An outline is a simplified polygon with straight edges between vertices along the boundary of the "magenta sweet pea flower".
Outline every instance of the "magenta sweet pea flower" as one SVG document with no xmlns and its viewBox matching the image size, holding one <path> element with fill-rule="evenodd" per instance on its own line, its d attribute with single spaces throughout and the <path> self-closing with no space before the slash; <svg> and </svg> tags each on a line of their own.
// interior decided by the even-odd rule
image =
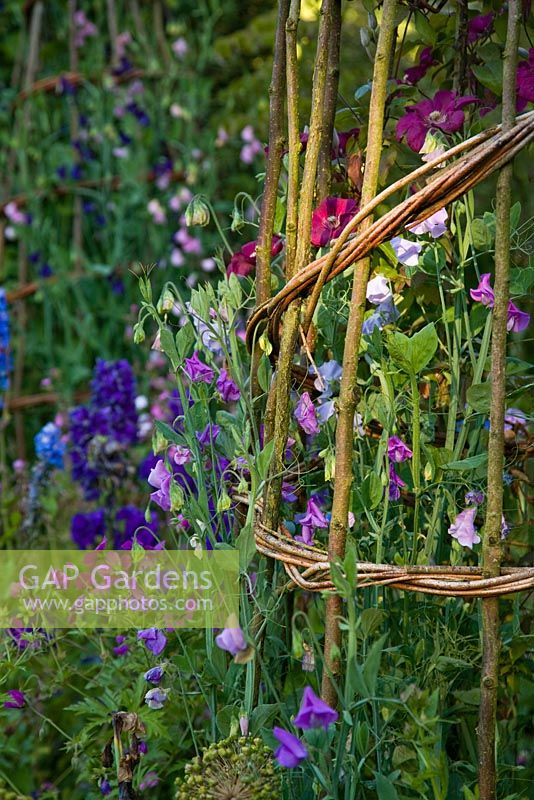
<svg viewBox="0 0 534 800">
<path fill-rule="evenodd" d="M 211 383 L 214 377 L 214 372 L 212 368 L 200 360 L 198 351 L 194 351 L 193 356 L 185 359 L 185 370 L 190 379 L 194 382 L 203 382 L 208 384 Z"/>
<path fill-rule="evenodd" d="M 530 315 L 516 307 L 514 303 L 510 301 L 508 307 L 508 311 L 507 330 L 510 332 L 520 332 L 524 330 L 529 326 L 530 320 Z"/>
<path fill-rule="evenodd" d="M 296 767 L 304 760 L 308 758 L 308 751 L 304 744 L 293 734 L 279 727 L 273 727 L 273 733 L 276 739 L 280 742 L 280 746 L 276 750 L 274 755 L 280 765 L 287 768 L 292 768 Z"/>
<path fill-rule="evenodd" d="M 159 459 L 154 468 L 149 472 L 148 481 L 150 485 L 158 490 L 150 494 L 151 499 L 164 510 L 168 511 L 171 507 L 170 492 L 170 488 L 172 476 L 167 469 L 163 460 Z"/>
<path fill-rule="evenodd" d="M 481 540 L 477 533 L 474 523 L 478 507 L 474 506 L 463 511 L 458 514 L 454 522 L 448 529 L 448 533 L 462 545 L 472 549 L 474 544 L 478 544 Z"/>
<path fill-rule="evenodd" d="M 294 725 L 305 730 L 309 729 L 322 727 L 326 730 L 330 724 L 335 723 L 339 717 L 338 712 L 333 709 L 319 697 L 315 694 L 311 687 L 305 687 L 299 711 L 293 721 Z"/>
<path fill-rule="evenodd" d="M 463 107 L 469 104 L 478 102 L 478 98 L 472 96 L 458 97 L 455 92 L 446 90 L 439 90 L 432 99 L 425 99 L 414 105 L 407 107 L 407 113 L 397 121 L 396 136 L 399 142 L 405 136 L 408 145 L 414 152 L 419 152 L 423 146 L 428 132 L 440 131 L 444 133 L 453 133 L 461 130 L 465 121 Z"/>
<path fill-rule="evenodd" d="M 254 270 L 256 265 L 256 255 L 257 241 L 255 240 L 245 244 L 238 252 L 236 252 L 232 257 L 226 269 L 227 275 L 235 274 L 241 277 L 246 276 Z M 283 239 L 279 236 L 275 234 L 272 238 L 271 251 L 271 257 L 273 258 L 279 254 L 283 248 Z"/>
<path fill-rule="evenodd" d="M 404 76 L 404 82 L 413 85 L 417 84 L 426 74 L 430 67 L 438 62 L 433 57 L 433 51 L 431 47 L 426 47 L 420 52 L 418 64 L 406 69 Z"/>
<path fill-rule="evenodd" d="M 240 627 L 234 627 L 232 628 L 226 628 L 219 634 L 215 638 L 215 642 L 219 648 L 228 652 L 235 657 L 240 652 L 246 651 L 248 646 L 243 632 Z"/>
<path fill-rule="evenodd" d="M 493 27 L 494 13 L 490 12 L 490 13 L 473 17 L 468 24 L 468 43 L 471 44 L 490 33 Z"/>
<path fill-rule="evenodd" d="M 470 289 L 470 295 L 473 300 L 480 302 L 484 305 L 493 308 L 494 302 L 494 292 L 491 286 L 490 281 L 491 276 L 489 272 L 482 274 L 477 289 Z"/>
<path fill-rule="evenodd" d="M 315 434 L 319 433 L 319 426 L 317 420 L 315 407 L 308 392 L 304 392 L 301 396 L 294 413 L 295 418 L 302 428 L 307 434 Z"/>
<path fill-rule="evenodd" d="M 165 648 L 167 641 L 165 634 L 160 629 L 153 628 L 142 630 L 137 632 L 137 639 L 144 642 L 146 647 L 155 655 L 160 655 Z"/>
<path fill-rule="evenodd" d="M 534 102 L 534 48 L 529 49 L 528 59 L 520 61 L 517 68 L 517 111 L 520 112 L 524 110 L 528 103 Z"/>
<path fill-rule="evenodd" d="M 313 213 L 312 218 L 311 241 L 314 246 L 319 247 L 323 247 L 327 245 L 334 239 L 338 237 L 352 217 L 357 213 L 358 209 L 356 200 L 331 196 L 324 199 L 318 207 Z"/>
<path fill-rule="evenodd" d="M 216 383 L 216 387 L 222 400 L 226 403 L 238 401 L 240 397 L 240 391 L 237 385 L 229 376 L 227 370 L 222 369 Z"/>
<path fill-rule="evenodd" d="M 397 474 L 394 469 L 393 464 L 390 464 L 389 469 L 389 475 L 390 479 L 389 488 L 389 500 L 398 500 L 401 495 L 400 489 L 406 486 L 406 484 Z"/>
<path fill-rule="evenodd" d="M 409 447 L 397 436 L 393 436 L 388 439 L 388 456 L 391 462 L 400 463 L 412 458 L 413 453 Z"/>
<path fill-rule="evenodd" d="M 26 704 L 26 700 L 25 696 L 23 692 L 19 690 L 8 690 L 7 693 L 11 698 L 11 700 L 6 700 L 3 704 L 5 708 L 22 709 Z"/>
<path fill-rule="evenodd" d="M 448 215 L 446 209 L 442 208 L 430 216 L 425 220 L 419 224 L 408 226 L 408 230 L 417 235 L 429 234 L 433 238 L 438 238 L 446 232 Z"/>
</svg>

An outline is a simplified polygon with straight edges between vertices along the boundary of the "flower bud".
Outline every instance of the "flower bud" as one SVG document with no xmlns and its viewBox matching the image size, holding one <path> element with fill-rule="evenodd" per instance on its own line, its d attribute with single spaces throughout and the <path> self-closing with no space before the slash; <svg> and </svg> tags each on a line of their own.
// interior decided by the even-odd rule
<svg viewBox="0 0 534 800">
<path fill-rule="evenodd" d="M 166 288 L 161 294 L 157 306 L 157 311 L 161 314 L 169 312 L 173 309 L 175 301 L 174 297 L 171 291 Z"/>
<path fill-rule="evenodd" d="M 143 327 L 141 323 L 135 323 L 133 331 L 133 338 L 134 344 L 139 344 L 143 342 L 146 338 L 145 333 Z"/>
<path fill-rule="evenodd" d="M 201 195 L 196 195 L 190 202 L 185 212 L 186 225 L 189 227 L 194 226 L 207 226 L 210 221 L 210 212 L 209 207 Z"/>
</svg>

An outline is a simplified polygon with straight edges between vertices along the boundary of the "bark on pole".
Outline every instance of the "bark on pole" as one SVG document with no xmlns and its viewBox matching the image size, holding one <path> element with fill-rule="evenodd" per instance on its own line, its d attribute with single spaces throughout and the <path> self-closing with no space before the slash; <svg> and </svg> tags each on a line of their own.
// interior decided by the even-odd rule
<svg viewBox="0 0 534 800">
<path fill-rule="evenodd" d="M 501 562 L 501 533 L 503 498 L 504 438 L 504 419 L 506 399 L 506 358 L 510 260 L 510 212 L 512 197 L 513 163 L 508 163 L 499 173 L 496 192 L 496 219 L 494 303 L 491 351 L 491 401 L 488 455 L 488 499 L 482 551 L 483 574 L 486 578 L 499 575 Z M 499 627 L 499 602 L 497 598 L 482 599 L 482 653 L 481 698 L 478 729 L 478 760 L 480 800 L 496 800 L 496 723 L 500 642 Z M 516 113 L 516 88 L 517 56 L 521 16 L 521 0 L 509 0 L 507 35 L 503 61 L 503 94 L 502 117 L 503 132 L 513 127 Z"/>
<path fill-rule="evenodd" d="M 365 259 L 354 264 L 354 277 L 343 359 L 343 373 L 338 404 L 339 411 L 336 434 L 336 469 L 331 522 L 329 536 L 329 561 L 337 561 L 344 558 L 345 553 L 350 496 L 353 477 L 352 471 L 356 376 L 362 325 L 365 310 L 366 290 L 370 268 L 370 259 Z M 361 206 L 365 206 L 376 194 L 382 145 L 388 74 L 392 51 L 395 45 L 397 0 L 384 0 L 381 22 L 374 65 L 364 177 L 362 191 Z M 342 616 L 341 598 L 337 595 L 332 595 L 327 599 L 326 608 L 322 698 L 332 706 L 337 705 L 338 699 L 336 684 L 340 671 L 341 632 L 338 619 Z M 360 231 L 364 230 L 373 223 L 370 216 L 361 224 Z"/>
</svg>

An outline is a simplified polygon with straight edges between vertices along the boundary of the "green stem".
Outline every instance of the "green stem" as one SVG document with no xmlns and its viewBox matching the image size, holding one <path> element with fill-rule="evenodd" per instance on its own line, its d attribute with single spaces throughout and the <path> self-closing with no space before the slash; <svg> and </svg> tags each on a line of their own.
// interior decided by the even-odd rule
<svg viewBox="0 0 534 800">
<path fill-rule="evenodd" d="M 420 455 L 421 451 L 420 434 L 420 398 L 417 377 L 414 373 L 410 378 L 412 398 L 412 409 L 413 413 L 412 432 L 412 471 L 413 485 L 415 500 L 413 522 L 413 538 L 411 562 L 415 565 L 417 558 L 417 548 L 421 488 L 420 484 L 421 472 Z"/>
</svg>

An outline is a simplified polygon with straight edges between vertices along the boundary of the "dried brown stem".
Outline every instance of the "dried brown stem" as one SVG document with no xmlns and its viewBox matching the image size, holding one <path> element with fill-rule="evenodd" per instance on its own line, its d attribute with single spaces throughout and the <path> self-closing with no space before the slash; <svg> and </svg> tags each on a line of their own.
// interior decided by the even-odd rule
<svg viewBox="0 0 534 800">
<path fill-rule="evenodd" d="M 504 420 L 506 397 L 506 360 L 510 262 L 510 211 L 512 200 L 513 163 L 509 163 L 500 170 L 497 182 L 496 199 L 495 280 L 494 286 L 495 300 L 492 323 L 490 428 L 488 450 L 488 496 L 486 520 L 482 549 L 483 576 L 489 579 L 499 575 L 502 555 L 501 528 L 503 497 L 504 439 Z M 481 696 L 478 731 L 478 755 L 480 800 L 496 800 L 496 721 L 500 643 L 498 598 L 484 600 L 482 604 L 482 657 Z M 502 127 L 504 132 L 513 129 L 515 121 L 517 54 L 521 21 L 521 0 L 510 0 L 508 7 L 508 24 L 503 66 L 503 92 Z"/>
<path fill-rule="evenodd" d="M 360 339 L 365 307 L 366 289 L 370 268 L 369 258 L 355 264 L 352 294 L 344 348 L 343 369 L 338 406 L 338 419 L 336 433 L 336 467 L 328 552 L 330 561 L 342 560 L 345 553 L 350 494 L 353 476 L 352 471 L 356 377 Z M 388 73 L 395 40 L 396 0 L 385 0 L 382 15 L 374 66 L 365 168 L 362 190 L 362 206 L 370 203 L 376 193 L 382 144 Z M 337 594 L 327 598 L 326 609 L 324 654 L 325 664 L 323 673 L 322 698 L 331 705 L 337 704 L 338 697 L 335 683 L 340 671 L 341 630 L 338 623 L 342 610 L 341 599 Z M 360 230 L 362 236 L 369 229 L 372 220 L 368 216 L 362 223 Z"/>
</svg>

